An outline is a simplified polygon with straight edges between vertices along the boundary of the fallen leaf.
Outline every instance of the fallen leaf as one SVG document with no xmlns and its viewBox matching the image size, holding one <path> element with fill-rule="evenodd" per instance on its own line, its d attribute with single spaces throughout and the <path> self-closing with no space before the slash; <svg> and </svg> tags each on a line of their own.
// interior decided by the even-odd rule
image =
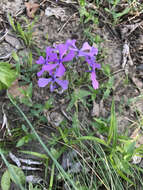
<svg viewBox="0 0 143 190">
<path fill-rule="evenodd" d="M 25 3 L 27 14 L 27 16 L 30 18 L 34 18 L 34 15 L 40 6 L 40 5 L 36 3 L 27 2 Z"/>
<path fill-rule="evenodd" d="M 139 128 L 138 128 L 134 130 L 130 137 L 133 139 L 136 139 L 138 135 L 139 132 Z"/>
<path fill-rule="evenodd" d="M 93 108 L 91 113 L 92 117 L 97 116 L 95 117 L 99 117 L 100 111 L 99 103 L 98 105 L 94 100 L 93 102 Z"/>
<path fill-rule="evenodd" d="M 24 97 L 24 93 L 23 95 L 20 91 L 20 88 L 24 90 L 25 90 L 29 87 L 27 85 L 19 87 L 18 79 L 16 79 L 12 84 L 10 88 L 8 89 L 8 93 L 12 95 L 14 98 L 19 97 L 20 99 Z"/>
<path fill-rule="evenodd" d="M 136 129 L 135 129 L 130 137 L 134 140 L 136 141 L 136 145 L 134 146 L 139 147 L 141 147 L 139 146 L 143 144 L 143 135 L 140 129 L 138 128 Z"/>
<path fill-rule="evenodd" d="M 49 17 L 51 16 L 55 16 L 57 19 L 61 18 L 61 21 L 66 21 L 67 19 L 67 17 L 64 9 L 62 8 L 57 7 L 59 8 L 55 8 L 47 7 L 45 11 L 45 15 Z"/>
</svg>

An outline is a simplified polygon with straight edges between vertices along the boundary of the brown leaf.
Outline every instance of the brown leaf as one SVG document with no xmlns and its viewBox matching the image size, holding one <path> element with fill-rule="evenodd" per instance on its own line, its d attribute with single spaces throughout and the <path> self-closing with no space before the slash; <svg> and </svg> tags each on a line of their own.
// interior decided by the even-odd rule
<svg viewBox="0 0 143 190">
<path fill-rule="evenodd" d="M 133 139 L 136 139 L 138 137 L 139 129 L 140 128 L 136 128 L 133 132 L 130 137 Z"/>
<path fill-rule="evenodd" d="M 8 93 L 12 95 L 14 98 L 19 97 L 20 99 L 24 97 L 24 96 L 20 91 L 19 89 L 21 88 L 21 89 L 25 90 L 29 87 L 25 85 L 26 86 L 19 87 L 18 79 L 16 79 L 12 84 L 12 86 L 8 89 Z"/>
<path fill-rule="evenodd" d="M 93 108 L 91 113 L 92 117 L 96 117 L 94 116 L 99 117 L 100 111 L 99 103 L 98 105 L 94 100 L 93 103 Z"/>
<path fill-rule="evenodd" d="M 34 15 L 40 6 L 40 5 L 36 3 L 27 2 L 25 3 L 27 14 L 27 16 L 30 18 L 34 18 Z"/>
<path fill-rule="evenodd" d="M 139 146 L 143 144 L 143 135 L 140 129 L 138 128 L 136 129 L 135 129 L 130 137 L 134 140 L 136 141 L 136 145 L 134 146 L 139 147 L 141 147 Z"/>
</svg>

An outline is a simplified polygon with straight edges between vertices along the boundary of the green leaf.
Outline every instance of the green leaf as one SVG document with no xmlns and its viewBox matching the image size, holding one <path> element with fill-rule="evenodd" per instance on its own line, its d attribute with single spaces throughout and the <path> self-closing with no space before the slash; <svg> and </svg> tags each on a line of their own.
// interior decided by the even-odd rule
<svg viewBox="0 0 143 190">
<path fill-rule="evenodd" d="M 68 144 L 69 140 L 68 142 L 67 134 L 64 133 L 64 131 L 61 131 L 63 130 L 59 127 L 58 129 L 64 142 L 66 143 L 64 144 Z"/>
<path fill-rule="evenodd" d="M 38 186 L 37 184 L 35 187 L 35 184 L 33 188 L 33 185 L 30 181 L 29 185 L 28 190 L 43 190 L 39 187 Z"/>
<path fill-rule="evenodd" d="M 52 155 L 57 159 L 58 159 L 61 154 L 60 151 L 55 150 L 57 149 L 51 148 L 50 150 Z"/>
<path fill-rule="evenodd" d="M 7 89 L 7 86 L 1 82 L 0 83 L 0 90 L 5 89 Z"/>
<path fill-rule="evenodd" d="M 111 72 L 110 65 L 109 64 L 106 64 L 102 65 L 102 68 L 105 75 L 110 76 Z"/>
<path fill-rule="evenodd" d="M 72 98 L 67 108 L 67 111 L 71 109 L 74 105 L 76 101 L 76 98 L 73 92 L 72 97 Z"/>
<path fill-rule="evenodd" d="M 114 16 L 115 19 L 121 17 L 126 14 L 130 11 L 130 8 L 127 8 L 125 9 L 121 12 L 120 13 L 116 13 Z"/>
<path fill-rule="evenodd" d="M 32 66 L 33 58 L 32 53 L 33 52 L 29 52 L 28 58 L 28 62 L 29 66 L 33 67 Z"/>
<path fill-rule="evenodd" d="M 91 136 L 81 136 L 83 137 L 78 137 L 77 140 L 86 140 L 95 141 L 107 147 L 108 146 L 106 142 L 103 140 L 99 138 Z"/>
<path fill-rule="evenodd" d="M 33 86 L 31 82 L 27 90 L 26 96 L 30 98 L 32 98 L 32 96 Z"/>
<path fill-rule="evenodd" d="M 12 17 L 8 14 L 8 17 L 10 24 L 15 32 L 16 32 L 16 28 Z"/>
<path fill-rule="evenodd" d="M 107 8 L 105 8 L 105 12 L 106 11 L 111 14 L 113 14 L 112 11 Z"/>
<path fill-rule="evenodd" d="M 130 161 L 135 151 L 136 147 L 135 146 L 136 142 L 135 141 L 131 142 L 132 141 L 125 143 L 124 148 L 125 154 L 124 159 L 128 161 Z"/>
<path fill-rule="evenodd" d="M 124 180 L 129 182 L 129 183 L 133 184 L 133 183 L 125 174 L 129 175 L 133 174 L 130 172 L 130 170 L 129 166 L 130 168 L 129 162 L 126 161 L 121 159 L 118 155 L 114 154 L 112 154 L 109 156 L 110 160 L 110 161 L 113 167 L 117 172 Z"/>
<path fill-rule="evenodd" d="M 67 110 L 70 110 L 76 102 L 80 101 L 85 105 L 83 98 L 92 94 L 90 93 L 92 92 L 88 91 L 79 89 L 77 89 L 73 92 L 72 97 L 72 98 L 68 106 Z"/>
<path fill-rule="evenodd" d="M 133 185 L 136 185 L 133 183 L 134 182 L 130 180 L 122 171 L 118 170 L 117 169 L 117 173 L 126 181 Z"/>
<path fill-rule="evenodd" d="M 29 188 L 28 190 L 34 190 L 32 183 L 30 181 L 29 185 L 28 189 Z"/>
<path fill-rule="evenodd" d="M 45 103 L 44 108 L 48 110 L 49 109 L 53 107 L 53 103 L 54 99 L 52 98 L 48 99 Z"/>
<path fill-rule="evenodd" d="M 14 50 L 12 53 L 12 55 L 13 59 L 17 62 L 19 62 L 20 61 L 18 56 Z"/>
<path fill-rule="evenodd" d="M 17 75 L 20 74 L 20 60 L 16 52 L 14 51 L 13 50 L 12 56 L 13 58 L 16 62 L 16 67 Z"/>
<path fill-rule="evenodd" d="M 25 154 L 29 154 L 43 159 L 49 160 L 49 158 L 45 155 L 47 154 L 42 154 L 37 152 L 27 151 L 19 151 Z"/>
<path fill-rule="evenodd" d="M 107 143 L 108 145 L 112 142 L 110 141 L 113 141 L 113 147 L 115 147 L 117 142 L 117 124 L 115 112 L 115 107 L 114 100 L 112 101 L 111 112 L 111 117 L 109 130 L 108 135 L 108 139 Z"/>
<path fill-rule="evenodd" d="M 76 134 L 79 134 L 80 123 L 78 118 L 78 114 L 76 112 L 73 114 L 72 121 L 72 128 Z"/>
<path fill-rule="evenodd" d="M 2 190 L 9 190 L 11 182 L 10 179 L 10 174 L 8 170 L 6 170 L 2 176 L 1 181 L 1 186 Z"/>
<path fill-rule="evenodd" d="M 53 188 L 54 177 L 55 169 L 55 164 L 53 162 L 52 167 L 50 180 L 49 189 L 47 190 L 52 190 Z"/>
<path fill-rule="evenodd" d="M 16 71 L 12 69 L 10 64 L 6 62 L 0 62 L 0 84 L 1 82 L 4 86 L 8 87 L 11 86 L 12 82 L 16 79 Z M 3 88 L 2 85 L 1 88 Z"/>
<path fill-rule="evenodd" d="M 17 29 L 19 33 L 21 38 L 23 39 L 25 44 L 27 45 L 28 43 L 26 38 L 25 33 L 22 28 L 20 24 L 20 23 L 17 22 Z"/>
<path fill-rule="evenodd" d="M 114 77 L 110 77 L 107 83 L 106 84 L 106 88 L 107 88 L 104 93 L 103 98 L 103 99 L 107 99 L 108 98 L 112 88 L 113 88 L 114 84 Z"/>
<path fill-rule="evenodd" d="M 14 170 L 16 176 L 15 177 L 9 172 L 10 173 L 10 177 L 15 184 L 20 184 L 18 183 L 23 184 L 25 183 L 25 177 L 24 173 L 21 168 L 18 167 L 14 165 L 10 164 L 10 166 L 9 164 L 10 168 Z M 17 181 L 15 179 L 16 177 Z"/>
<path fill-rule="evenodd" d="M 22 146 L 26 143 L 27 143 L 28 138 L 27 140 L 27 138 L 29 137 L 25 136 L 23 137 L 17 142 L 16 147 L 18 147 Z"/>
<path fill-rule="evenodd" d="M 92 94 L 91 93 L 90 91 L 82 90 L 77 90 L 76 92 L 75 90 L 75 94 L 79 100 L 80 99 L 81 99 Z"/>
</svg>

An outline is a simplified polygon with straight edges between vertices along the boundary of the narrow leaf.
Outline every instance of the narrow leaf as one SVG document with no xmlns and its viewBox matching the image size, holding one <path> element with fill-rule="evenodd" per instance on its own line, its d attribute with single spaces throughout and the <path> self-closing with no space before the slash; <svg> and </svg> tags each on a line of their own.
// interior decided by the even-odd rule
<svg viewBox="0 0 143 190">
<path fill-rule="evenodd" d="M 78 137 L 77 140 L 86 140 L 95 141 L 105 146 L 108 146 L 106 142 L 103 140 L 99 138 L 91 136 L 81 136 L 83 137 Z"/>
</svg>

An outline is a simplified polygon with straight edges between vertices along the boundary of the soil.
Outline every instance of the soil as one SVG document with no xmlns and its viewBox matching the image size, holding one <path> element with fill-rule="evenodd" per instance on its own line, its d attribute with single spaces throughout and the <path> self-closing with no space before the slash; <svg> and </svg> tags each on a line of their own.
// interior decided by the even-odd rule
<svg viewBox="0 0 143 190">
<path fill-rule="evenodd" d="M 96 108 L 98 108 L 98 114 L 95 110 L 95 115 L 107 118 L 110 114 L 111 104 L 114 95 L 118 125 L 118 132 L 122 134 L 128 130 L 130 135 L 135 129 L 137 125 L 134 124 L 138 117 L 143 111 L 143 96 L 141 96 L 143 91 L 143 79 L 142 81 L 143 66 L 142 62 L 143 56 L 143 24 L 141 24 L 129 34 L 130 28 L 141 22 L 141 18 L 136 18 L 130 21 L 123 22 L 115 27 L 104 22 L 101 16 L 101 26 L 97 28 L 90 23 L 86 24 L 93 28 L 94 35 L 99 35 L 103 41 L 99 45 L 101 52 L 105 55 L 103 59 L 98 61 L 103 64 L 109 64 L 114 77 L 114 85 L 108 99 L 102 100 L 99 96 L 96 103 Z M 6 0 L 0 2 L 0 61 L 10 61 L 13 63 L 11 56 L 13 50 L 17 51 L 18 54 L 21 55 L 20 59 L 23 60 L 23 55 L 27 55 L 29 49 L 24 46 L 23 42 L 13 31 L 8 18 L 9 13 L 16 20 L 20 22 L 25 26 L 21 17 L 25 16 L 31 24 L 35 17 L 39 16 L 34 26 L 33 40 L 37 46 L 41 51 L 45 51 L 46 46 L 50 46 L 54 43 L 60 43 L 64 42 L 68 39 L 76 39 L 78 47 L 82 45 L 87 39 L 84 34 L 85 26 L 80 21 L 78 6 L 77 1 L 44 1 L 29 1 L 32 3 L 36 3 L 41 4 L 34 15 L 34 18 L 29 18 L 27 15 L 25 3 L 27 1 L 21 0 Z M 66 110 L 67 103 L 68 103 L 64 93 L 62 94 L 55 93 L 51 95 L 48 88 L 38 89 L 36 76 L 32 77 L 33 87 L 33 94 L 32 98 L 33 102 L 43 103 L 50 98 L 54 98 L 54 108 L 49 109 L 51 111 L 43 114 L 48 118 L 49 123 L 42 126 L 38 125 L 33 118 L 29 115 L 30 111 L 29 107 L 21 105 L 21 108 L 35 126 L 45 143 L 47 142 L 43 134 L 47 134 L 50 138 L 52 133 L 56 133 L 56 127 L 65 117 L 61 110 Z M 2 126 L 3 120 L 3 106 L 6 113 L 10 129 L 13 130 L 17 126 L 21 127 L 21 125 L 25 122 L 17 111 L 12 112 L 14 108 L 10 105 L 8 98 L 4 92 L 1 92 L 0 97 L 0 123 Z M 125 73 L 125 69 L 122 68 L 123 54 L 123 47 L 126 40 L 129 43 L 130 55 L 134 65 L 129 65 L 129 59 L 127 60 L 128 76 Z M 25 156 L 22 154 L 17 152 L 11 141 L 11 136 L 5 135 L 6 129 L 2 129 L 1 139 L 7 140 L 8 148 L 18 157 L 33 158 L 33 156 Z M 38 144 L 34 140 L 28 145 L 21 148 L 24 150 L 31 150 L 37 152 L 44 153 Z M 83 114 L 87 121 L 91 120 L 90 113 L 94 110 L 90 109 L 88 113 L 84 113 L 82 109 L 78 111 L 83 125 L 84 125 Z M 106 80 L 106 78 L 97 73 L 98 79 L 101 86 Z M 33 64 L 38 57 L 34 48 L 33 49 Z M 0 175 L 5 171 L 5 166 L 3 163 Z M 4 39 L 1 38 L 7 30 L 9 32 Z M 37 171 L 37 175 L 42 177 L 42 172 Z M 65 113 L 70 117 L 73 113 Z M 35 172 L 29 170 L 29 174 Z M 134 100 L 130 103 L 129 105 L 129 100 Z M 13 162 L 8 158 L 11 163 Z"/>
</svg>

